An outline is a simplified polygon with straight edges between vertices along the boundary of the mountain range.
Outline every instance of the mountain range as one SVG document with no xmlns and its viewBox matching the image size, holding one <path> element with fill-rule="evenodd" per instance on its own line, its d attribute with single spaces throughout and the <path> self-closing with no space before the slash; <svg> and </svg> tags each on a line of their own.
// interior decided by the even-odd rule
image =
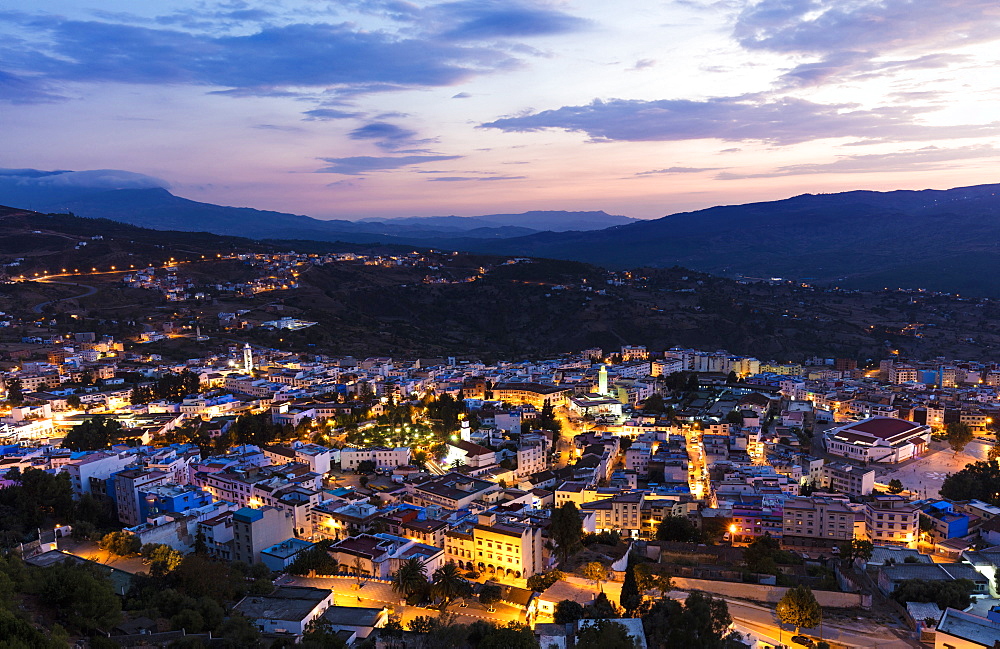
<svg viewBox="0 0 1000 649">
<path fill-rule="evenodd" d="M 901 287 L 1000 297 L 1000 218 L 1000 185 L 991 184 L 942 190 L 854 191 L 830 194 L 806 194 L 782 200 L 714 207 L 644 221 L 598 212 L 534 212 L 467 217 L 450 216 L 326 221 L 299 215 L 201 203 L 173 195 L 158 179 L 119 171 L 52 172 L 33 170 L 0 170 L 0 203 L 39 210 L 105 218 L 154 229 L 209 232 L 263 239 L 290 239 L 409 245 L 440 249 L 573 260 L 619 269 L 623 268 L 680 266 L 718 275 L 740 278 L 785 278 L 811 283 L 856 288 Z"/>
<path fill-rule="evenodd" d="M 518 214 L 497 214 L 471 217 L 445 216 L 349 220 L 323 220 L 301 215 L 242 207 L 229 207 L 195 201 L 173 195 L 160 179 L 117 170 L 98 170 L 75 172 L 26 169 L 0 169 L 0 204 L 12 205 L 41 212 L 68 213 L 91 218 L 105 218 L 153 229 L 184 231 L 199 231 L 256 238 L 305 239 L 367 243 L 376 242 L 447 247 L 442 244 L 453 239 L 499 239 L 549 231 L 589 230 L 634 222 L 632 218 L 596 212 L 534 211 Z"/>
</svg>

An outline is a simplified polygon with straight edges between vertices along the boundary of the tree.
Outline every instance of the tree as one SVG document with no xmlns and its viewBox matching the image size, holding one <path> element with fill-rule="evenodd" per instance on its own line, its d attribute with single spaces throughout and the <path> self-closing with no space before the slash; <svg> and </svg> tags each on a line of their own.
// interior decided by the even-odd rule
<svg viewBox="0 0 1000 649">
<path fill-rule="evenodd" d="M 798 635 L 802 627 L 812 628 L 818 625 L 821 620 L 822 610 L 810 588 L 804 585 L 799 585 L 786 592 L 777 605 L 776 612 L 779 620 L 783 623 L 795 625 L 795 634 Z"/>
<path fill-rule="evenodd" d="M 559 508 L 553 510 L 549 530 L 549 536 L 555 547 L 556 554 L 562 564 L 582 548 L 583 527 L 579 512 L 574 502 L 568 501 Z"/>
<path fill-rule="evenodd" d="M 662 519 L 657 528 L 657 540 L 665 541 L 680 542 L 698 543 L 702 541 L 702 535 L 700 530 L 685 516 L 667 516 Z"/>
<path fill-rule="evenodd" d="M 309 649 L 347 649 L 347 644 L 337 635 L 338 630 L 334 628 L 332 623 L 324 617 L 321 616 L 316 618 L 308 623 L 304 632 L 301 645 L 294 645 Z"/>
<path fill-rule="evenodd" d="M 479 595 L 479 601 L 483 604 L 487 606 L 488 610 L 493 611 L 493 605 L 501 599 L 502 595 L 502 590 L 499 584 L 491 583 L 485 583 L 481 589 Z"/>
<path fill-rule="evenodd" d="M 735 425 L 742 426 L 743 422 L 743 417 L 742 413 L 738 410 L 734 409 L 727 413 L 726 418 L 727 423 Z"/>
<path fill-rule="evenodd" d="M 457 565 L 453 562 L 449 562 L 434 571 L 432 578 L 432 592 L 437 596 L 442 598 L 441 610 L 443 614 L 452 600 L 461 596 L 468 591 L 468 583 L 460 574 Z"/>
<path fill-rule="evenodd" d="M 995 461 L 980 461 L 968 464 L 961 470 L 946 477 L 940 490 L 941 496 L 952 501 L 978 499 L 994 505 L 1000 505 L 1000 464 Z"/>
<path fill-rule="evenodd" d="M 59 618 L 72 627 L 83 631 L 102 630 L 110 630 L 121 618 L 121 604 L 109 581 L 98 574 L 93 566 L 86 564 L 76 564 L 66 561 L 38 572 L 36 584 L 39 596 L 43 603 L 58 612 Z"/>
<path fill-rule="evenodd" d="M 583 606 L 577 602 L 572 600 L 563 600 L 556 603 L 554 614 L 554 622 L 558 624 L 564 624 L 574 622 L 583 618 L 585 614 L 585 610 Z"/>
<path fill-rule="evenodd" d="M 527 588 L 540 593 L 545 591 L 555 583 L 565 577 L 565 573 L 558 570 L 552 570 L 548 572 L 533 575 L 527 579 Z"/>
<path fill-rule="evenodd" d="M 865 561 L 870 560 L 874 549 L 873 543 L 867 540 L 855 538 L 840 545 L 840 555 L 843 560 L 849 563 L 859 558 Z"/>
<path fill-rule="evenodd" d="M 139 553 L 150 562 L 150 574 L 156 576 L 162 576 L 172 571 L 178 567 L 183 559 L 183 555 L 178 551 L 167 545 L 163 544 L 148 543 L 142 546 Z"/>
<path fill-rule="evenodd" d="M 66 402 L 68 407 L 77 410 L 81 408 L 82 404 L 80 396 L 75 394 L 73 394 L 68 396 Z"/>
<path fill-rule="evenodd" d="M 763 535 L 765 536 L 758 537 L 744 549 L 744 562 L 748 570 L 759 573 L 766 573 L 770 574 L 776 572 L 776 565 L 775 556 L 780 550 L 780 543 L 768 534 Z"/>
<path fill-rule="evenodd" d="M 377 466 L 374 460 L 362 460 L 358 465 L 356 471 L 361 474 L 374 474 L 376 470 Z"/>
<path fill-rule="evenodd" d="M 949 444 L 956 453 L 964 450 L 965 446 L 974 439 L 974 433 L 969 425 L 961 422 L 953 422 L 946 425 L 946 437 Z"/>
<path fill-rule="evenodd" d="M 409 622 L 408 627 L 410 631 L 425 634 L 430 632 L 437 627 L 437 620 L 427 616 L 416 616 Z"/>
<path fill-rule="evenodd" d="M 726 383 L 732 385 L 738 383 L 739 379 L 738 374 L 734 371 L 730 371 L 727 376 Z"/>
<path fill-rule="evenodd" d="M 889 481 L 887 490 L 889 494 L 898 495 L 904 491 L 904 487 L 901 481 L 896 478 L 894 478 Z"/>
<path fill-rule="evenodd" d="M 18 406 L 24 403 L 22 382 L 19 378 L 9 379 L 6 383 L 7 395 L 7 400 L 11 405 Z"/>
<path fill-rule="evenodd" d="M 606 593 L 601 592 L 585 610 L 587 618 L 594 619 L 608 619 L 621 617 L 621 611 L 608 597 Z"/>
<path fill-rule="evenodd" d="M 584 564 L 581 568 L 581 576 L 594 582 L 600 589 L 603 593 L 603 582 L 608 580 L 608 570 L 601 562 L 595 561 Z"/>
<path fill-rule="evenodd" d="M 620 623 L 605 619 L 598 619 L 577 630 L 575 645 L 577 649 L 635 649 L 637 643 L 629 634 L 627 629 Z"/>
<path fill-rule="evenodd" d="M 620 602 L 629 617 L 634 617 L 636 612 L 641 606 L 643 602 L 643 596 L 641 591 L 636 573 L 636 565 L 630 559 L 625 575 L 620 597 Z"/>
<path fill-rule="evenodd" d="M 942 610 L 949 607 L 962 610 L 968 607 L 972 601 L 971 597 L 974 590 L 974 585 L 972 581 L 965 579 L 960 579 L 948 581 L 930 581 L 917 579 L 901 580 L 891 595 L 897 602 L 904 603 L 908 601 L 919 602 L 933 602 Z"/>
<path fill-rule="evenodd" d="M 72 428 L 63 440 L 62 446 L 75 451 L 94 450 L 101 450 L 119 443 L 126 437 L 125 429 L 119 421 L 109 418 L 91 418 Z"/>
<path fill-rule="evenodd" d="M 139 538 L 133 534 L 123 530 L 111 532 L 102 537 L 98 544 L 100 548 L 108 552 L 113 555 L 124 557 L 136 555 L 140 552 L 141 544 Z"/>
<path fill-rule="evenodd" d="M 407 598 L 422 591 L 427 586 L 426 574 L 427 570 L 423 561 L 416 557 L 412 557 L 404 562 L 393 575 L 392 582 L 392 589 Z"/>
</svg>

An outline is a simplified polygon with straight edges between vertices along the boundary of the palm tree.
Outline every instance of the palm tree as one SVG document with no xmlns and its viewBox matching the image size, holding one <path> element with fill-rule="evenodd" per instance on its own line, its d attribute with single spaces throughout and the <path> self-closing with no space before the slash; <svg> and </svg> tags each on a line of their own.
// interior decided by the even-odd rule
<svg viewBox="0 0 1000 649">
<path fill-rule="evenodd" d="M 452 600 L 462 595 L 467 590 L 466 581 L 460 574 L 458 567 L 454 562 L 448 562 L 433 572 L 432 578 L 433 582 L 432 588 L 435 595 L 443 599 L 441 609 L 442 615 Z"/>
<path fill-rule="evenodd" d="M 393 575 L 392 586 L 393 591 L 399 593 L 407 598 L 414 594 L 419 592 L 426 584 L 426 567 L 423 561 L 416 557 L 412 557 L 404 562 Z"/>
</svg>

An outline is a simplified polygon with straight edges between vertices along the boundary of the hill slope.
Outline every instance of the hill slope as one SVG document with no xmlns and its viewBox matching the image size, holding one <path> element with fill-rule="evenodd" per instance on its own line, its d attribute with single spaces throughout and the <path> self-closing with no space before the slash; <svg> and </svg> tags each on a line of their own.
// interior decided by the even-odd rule
<svg viewBox="0 0 1000 649">
<path fill-rule="evenodd" d="M 920 287 L 946 291 L 1000 294 L 1000 286 L 982 280 L 982 269 L 1000 268 L 1000 184 L 940 190 L 878 192 L 858 191 L 824 195 L 804 195 L 778 201 L 715 207 L 592 232 L 544 233 L 490 243 L 491 252 L 568 259 L 619 267 L 680 265 L 707 272 L 736 276 L 763 277 L 779 276 L 865 288 L 888 286 Z M 465 241 L 465 249 L 486 249 L 475 242 Z"/>
</svg>

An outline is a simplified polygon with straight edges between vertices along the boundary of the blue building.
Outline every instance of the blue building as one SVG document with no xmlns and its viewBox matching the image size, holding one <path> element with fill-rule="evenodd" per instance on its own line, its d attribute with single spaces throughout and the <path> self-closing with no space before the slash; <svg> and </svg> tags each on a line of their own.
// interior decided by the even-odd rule
<svg viewBox="0 0 1000 649">
<path fill-rule="evenodd" d="M 140 520 L 144 520 L 150 516 L 155 516 L 167 513 L 183 513 L 210 504 L 214 501 L 213 496 L 200 488 L 192 486 L 169 484 L 171 485 L 157 485 L 139 491 Z"/>
<path fill-rule="evenodd" d="M 948 539 L 963 537 L 969 534 L 969 527 L 970 519 L 968 515 L 955 511 L 952 503 L 943 500 L 932 503 L 920 510 L 921 528 L 927 528 L 932 541 L 936 542 Z"/>
</svg>

